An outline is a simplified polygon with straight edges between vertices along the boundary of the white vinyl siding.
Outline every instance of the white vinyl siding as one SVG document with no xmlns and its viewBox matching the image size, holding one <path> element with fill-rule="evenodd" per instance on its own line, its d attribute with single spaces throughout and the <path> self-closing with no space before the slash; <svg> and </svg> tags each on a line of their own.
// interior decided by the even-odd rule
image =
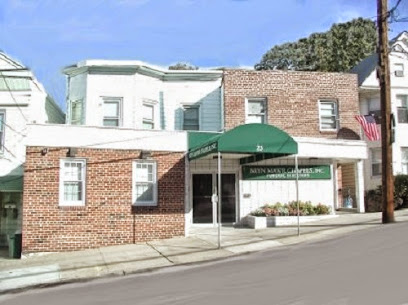
<svg viewBox="0 0 408 305">
<path fill-rule="evenodd" d="M 132 190 L 133 196 L 133 205 L 139 206 L 157 206 L 157 169 L 156 162 L 152 161 L 133 161 L 133 185 Z"/>
<path fill-rule="evenodd" d="M 381 148 L 372 148 L 371 151 L 371 172 L 372 176 L 380 176 L 382 173 L 382 163 Z"/>
<path fill-rule="evenodd" d="M 257 98 L 253 99 L 247 99 L 246 102 L 246 118 L 245 122 L 248 123 L 267 123 L 266 116 L 266 99 L 262 98 Z"/>
<path fill-rule="evenodd" d="M 337 130 L 338 126 L 338 109 L 337 102 L 332 100 L 319 100 L 319 106 L 320 126 L 320 130 L 325 131 Z"/>
<path fill-rule="evenodd" d="M 121 126 L 122 121 L 121 118 L 122 99 L 120 98 L 103 98 L 103 126 L 117 126 L 115 127 Z"/>
<path fill-rule="evenodd" d="M 85 205 L 85 188 L 86 166 L 86 161 L 82 159 L 66 159 L 60 161 L 60 173 L 59 206 L 81 206 Z"/>
<path fill-rule="evenodd" d="M 0 110 L 0 153 L 3 152 L 4 148 L 5 134 L 5 111 Z"/>
</svg>

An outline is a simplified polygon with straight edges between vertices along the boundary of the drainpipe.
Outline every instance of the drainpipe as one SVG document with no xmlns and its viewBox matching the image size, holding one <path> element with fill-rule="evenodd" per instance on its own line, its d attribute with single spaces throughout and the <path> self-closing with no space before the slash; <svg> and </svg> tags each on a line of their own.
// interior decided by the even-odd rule
<svg viewBox="0 0 408 305">
<path fill-rule="evenodd" d="M 295 155 L 295 163 L 296 181 L 296 192 L 297 210 L 297 228 L 298 236 L 300 236 L 300 219 L 299 202 L 299 182 L 298 165 L 298 157 L 299 156 Z"/>
<path fill-rule="evenodd" d="M 218 152 L 218 249 L 222 248 L 221 247 L 221 208 L 222 200 L 221 181 L 221 154 L 222 153 Z"/>
<path fill-rule="evenodd" d="M 220 104 L 221 102 L 220 108 L 221 114 L 220 112 L 221 120 L 221 131 L 224 131 L 225 129 L 225 122 L 224 105 L 224 89 L 223 80 L 220 89 Z"/>
</svg>

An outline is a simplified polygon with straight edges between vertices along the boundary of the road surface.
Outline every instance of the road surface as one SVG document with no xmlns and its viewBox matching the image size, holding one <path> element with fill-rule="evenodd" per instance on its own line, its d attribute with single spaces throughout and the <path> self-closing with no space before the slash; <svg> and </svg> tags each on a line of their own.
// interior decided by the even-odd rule
<svg viewBox="0 0 408 305">
<path fill-rule="evenodd" d="M 79 283 L 50 288 L 39 289 L 0 297 L 0 304 L 15 305 L 45 304 L 68 305 L 96 304 L 133 305 L 189 304 L 193 305 L 210 304 L 229 304 L 316 305 L 321 304 L 334 305 L 357 304 L 401 305 L 408 304 L 408 223 L 396 223 L 357 232 L 332 240 L 286 247 L 225 260 L 193 266 L 174 267 L 151 273 L 99 280 L 87 283 Z"/>
</svg>

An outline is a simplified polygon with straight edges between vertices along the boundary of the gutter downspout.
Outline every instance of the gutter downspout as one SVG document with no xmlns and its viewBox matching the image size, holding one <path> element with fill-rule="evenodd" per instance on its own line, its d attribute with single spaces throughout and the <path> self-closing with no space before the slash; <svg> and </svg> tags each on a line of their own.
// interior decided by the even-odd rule
<svg viewBox="0 0 408 305">
<path fill-rule="evenodd" d="M 221 116 L 220 120 L 221 122 L 221 131 L 222 133 L 225 129 L 225 122 L 224 105 L 224 82 L 222 78 L 222 80 L 220 89 L 220 93 L 221 113 L 220 117 Z"/>
</svg>

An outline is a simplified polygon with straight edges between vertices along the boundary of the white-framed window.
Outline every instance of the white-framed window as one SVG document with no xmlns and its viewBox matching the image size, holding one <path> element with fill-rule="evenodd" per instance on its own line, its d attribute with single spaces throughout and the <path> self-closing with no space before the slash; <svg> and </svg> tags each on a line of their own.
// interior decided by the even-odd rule
<svg viewBox="0 0 408 305">
<path fill-rule="evenodd" d="M 246 118 L 245 122 L 248 123 L 267 123 L 266 115 L 267 111 L 267 102 L 266 98 L 248 98 L 250 99 L 246 99 Z"/>
<path fill-rule="evenodd" d="M 72 159 L 64 159 L 60 160 L 60 176 L 59 199 L 59 206 L 81 206 L 85 205 L 86 172 L 86 160 L 80 159 L 70 158 Z"/>
<path fill-rule="evenodd" d="M 401 63 L 395 63 L 394 66 L 394 72 L 396 77 L 403 77 L 404 75 L 404 65 Z"/>
<path fill-rule="evenodd" d="M 146 129 L 155 129 L 155 105 L 151 103 L 143 103 L 143 128 Z"/>
<path fill-rule="evenodd" d="M 398 95 L 396 96 L 397 102 L 397 109 L 398 123 L 404 123 L 404 124 L 408 123 L 408 95 Z"/>
<path fill-rule="evenodd" d="M 0 111 L 0 152 L 1 154 L 4 150 L 5 134 L 5 111 L 1 110 Z"/>
<path fill-rule="evenodd" d="M 198 106 L 192 105 L 194 106 L 189 106 L 185 105 L 184 107 L 183 105 L 183 130 L 199 130 L 200 128 L 200 119 L 199 121 L 200 113 L 200 107 Z"/>
<path fill-rule="evenodd" d="M 401 150 L 401 161 L 402 173 L 406 175 L 408 175 L 408 147 L 402 147 Z"/>
<path fill-rule="evenodd" d="M 382 173 L 382 157 L 381 148 L 372 148 L 371 151 L 371 172 L 372 176 L 380 176 Z"/>
<path fill-rule="evenodd" d="M 320 126 L 320 130 L 324 131 L 328 131 L 337 130 L 338 128 L 338 106 L 337 101 L 333 100 L 321 99 L 323 100 L 319 100 L 319 112 Z"/>
<path fill-rule="evenodd" d="M 80 100 L 71 100 L 70 103 L 70 124 L 73 125 L 80 125 L 84 124 L 84 104 L 82 99 L 78 99 Z"/>
<path fill-rule="evenodd" d="M 103 126 L 114 126 L 116 127 L 121 126 L 122 122 L 122 98 L 114 97 L 104 97 L 103 100 Z"/>
<path fill-rule="evenodd" d="M 140 206 L 157 206 L 157 167 L 157 163 L 153 161 L 138 160 L 133 162 L 133 176 L 132 197 L 132 201 L 133 205 Z"/>
<path fill-rule="evenodd" d="M 368 101 L 368 115 L 370 115 L 374 117 L 376 124 L 380 124 L 381 122 L 381 116 L 380 103 L 380 99 L 378 98 L 370 98 Z"/>
</svg>

